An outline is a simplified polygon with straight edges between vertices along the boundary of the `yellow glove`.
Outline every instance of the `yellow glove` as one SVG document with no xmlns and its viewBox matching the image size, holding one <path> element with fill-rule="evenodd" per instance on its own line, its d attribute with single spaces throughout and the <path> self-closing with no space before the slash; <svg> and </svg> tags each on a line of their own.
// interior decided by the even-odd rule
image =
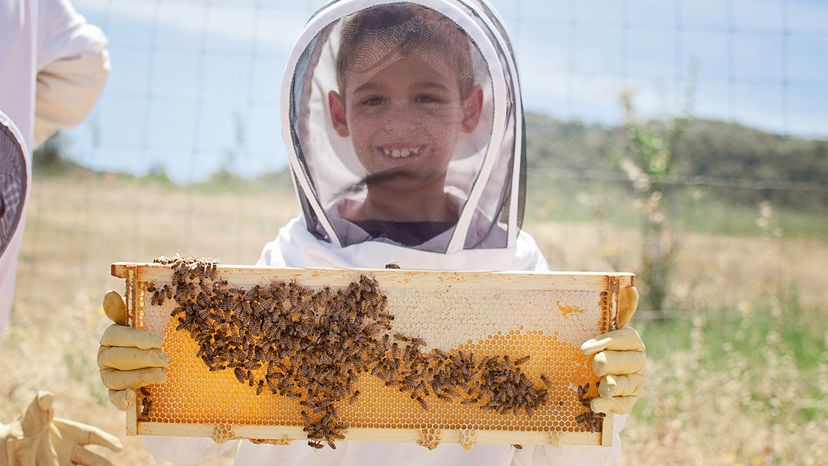
<svg viewBox="0 0 828 466">
<path fill-rule="evenodd" d="M 164 368 L 168 363 L 167 357 L 161 350 L 162 338 L 145 331 L 125 326 L 127 320 L 125 303 L 117 292 L 111 291 L 105 295 L 103 307 L 106 314 L 114 323 L 104 333 L 101 339 L 97 358 L 103 384 L 109 389 L 109 399 L 118 409 L 125 410 L 135 399 L 135 389 L 151 384 L 164 382 L 166 378 Z"/>
<path fill-rule="evenodd" d="M 644 370 L 646 360 L 644 343 L 637 331 L 629 327 L 625 327 L 636 311 L 638 300 L 638 293 L 634 287 L 627 287 L 620 290 L 618 314 L 617 318 L 618 330 L 608 332 L 583 343 L 580 350 L 587 355 L 593 355 L 593 372 L 601 379 L 599 385 L 599 396 L 591 400 L 591 408 L 594 412 L 624 414 L 630 413 L 638 399 L 643 388 L 645 380 Z"/>
<path fill-rule="evenodd" d="M 0 425 L 0 464 L 11 466 L 62 466 L 66 465 L 113 466 L 108 460 L 84 448 L 85 445 L 100 445 L 117 452 L 124 448 L 118 438 L 95 427 L 70 420 L 54 418 L 53 403 L 53 394 L 41 390 L 37 395 L 22 417 L 10 425 Z"/>
</svg>

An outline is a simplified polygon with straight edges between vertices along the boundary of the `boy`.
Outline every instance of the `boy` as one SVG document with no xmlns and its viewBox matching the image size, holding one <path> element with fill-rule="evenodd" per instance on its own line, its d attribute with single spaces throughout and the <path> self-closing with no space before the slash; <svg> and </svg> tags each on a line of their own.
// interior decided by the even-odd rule
<svg viewBox="0 0 828 466">
<path fill-rule="evenodd" d="M 285 81 L 283 116 L 289 123 L 285 130 L 292 170 L 303 214 L 289 223 L 263 250 L 259 265 L 307 267 L 381 267 L 393 261 L 403 268 L 445 270 L 547 270 L 546 262 L 530 236 L 519 230 L 522 142 L 517 135 L 522 124 L 517 78 L 507 38 L 483 3 L 430 0 L 417 4 L 343 1 L 332 3 L 312 18 L 291 59 Z M 517 450 L 508 445 L 477 445 L 467 453 L 458 445 L 441 445 L 432 452 L 413 444 L 344 442 L 335 450 L 314 451 L 300 441 L 281 447 L 242 442 L 236 455 L 236 464 L 360 464 L 454 464 L 495 465 L 549 463 L 597 464 L 611 461 L 620 451 L 617 437 L 613 448 L 532 446 Z M 643 345 L 635 330 L 624 329 L 583 345 L 588 354 L 598 353 L 595 366 L 605 388 L 593 405 L 594 411 L 630 412 L 643 378 Z M 140 332 L 115 326 L 105 333 L 101 352 L 109 352 L 113 346 L 135 349 L 131 362 L 148 358 L 133 381 L 125 366 L 109 361 L 102 365 L 102 378 L 112 390 L 113 401 L 121 406 L 133 388 L 163 380 L 164 361 L 158 337 L 152 341 Z M 195 462 L 227 448 L 203 439 L 145 438 L 148 447 L 158 458 L 182 462 Z M 122 309 L 119 299 L 110 294 L 110 298 Z M 135 336 L 108 338 L 117 333 Z"/>
</svg>

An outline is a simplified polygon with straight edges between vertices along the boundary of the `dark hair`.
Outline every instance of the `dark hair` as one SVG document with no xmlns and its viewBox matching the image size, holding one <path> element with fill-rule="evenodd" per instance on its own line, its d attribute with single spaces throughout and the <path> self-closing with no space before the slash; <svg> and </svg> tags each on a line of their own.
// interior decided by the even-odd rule
<svg viewBox="0 0 828 466">
<path fill-rule="evenodd" d="M 399 44 L 400 51 L 404 54 L 414 49 L 429 47 L 442 52 L 447 59 L 447 63 L 455 67 L 459 81 L 460 95 L 465 97 L 474 84 L 471 60 L 470 40 L 462 30 L 451 20 L 438 12 L 422 6 L 410 4 L 394 4 L 373 7 L 354 14 L 344 20 L 338 54 L 336 58 L 336 77 L 340 92 L 344 93 L 346 72 L 358 55 L 360 46 L 375 41 L 387 41 Z"/>
</svg>

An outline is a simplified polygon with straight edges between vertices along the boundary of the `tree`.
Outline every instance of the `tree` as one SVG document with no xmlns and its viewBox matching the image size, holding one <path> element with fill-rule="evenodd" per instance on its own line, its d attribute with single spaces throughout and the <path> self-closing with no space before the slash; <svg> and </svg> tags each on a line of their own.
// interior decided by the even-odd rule
<svg viewBox="0 0 828 466">
<path fill-rule="evenodd" d="M 663 122 L 643 122 L 638 119 L 633 103 L 634 93 L 628 90 L 621 93 L 620 98 L 624 113 L 623 131 L 627 141 L 625 153 L 619 162 L 631 186 L 640 217 L 640 227 L 642 240 L 639 270 L 639 278 L 645 302 L 652 310 L 663 311 L 669 296 L 671 275 L 679 247 L 678 233 L 671 223 L 667 207 L 673 186 L 670 182 L 675 175 L 678 162 L 677 147 L 691 119 L 688 104 L 682 116 L 666 118 Z"/>
</svg>

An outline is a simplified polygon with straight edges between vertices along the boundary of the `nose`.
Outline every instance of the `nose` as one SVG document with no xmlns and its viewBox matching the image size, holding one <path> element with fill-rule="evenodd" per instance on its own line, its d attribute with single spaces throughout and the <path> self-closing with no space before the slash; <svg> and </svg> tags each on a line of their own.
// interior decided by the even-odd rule
<svg viewBox="0 0 828 466">
<path fill-rule="evenodd" d="M 410 130 L 418 126 L 419 118 L 416 111 L 406 102 L 397 101 L 391 103 L 383 116 L 381 122 L 383 129 L 391 131 L 403 131 Z"/>
</svg>

